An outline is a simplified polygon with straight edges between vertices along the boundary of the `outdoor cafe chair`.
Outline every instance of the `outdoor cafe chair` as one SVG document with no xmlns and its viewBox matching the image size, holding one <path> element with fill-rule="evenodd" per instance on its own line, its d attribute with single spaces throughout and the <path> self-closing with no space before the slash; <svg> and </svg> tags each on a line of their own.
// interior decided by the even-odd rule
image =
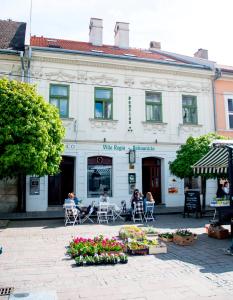
<svg viewBox="0 0 233 300">
<path fill-rule="evenodd" d="M 87 221 L 91 221 L 89 222 L 94 223 L 94 221 L 90 218 L 94 211 L 95 201 L 92 201 L 92 202 L 89 212 L 82 218 L 81 219 L 81 224 L 85 223 Z"/>
<path fill-rule="evenodd" d="M 137 201 L 139 202 L 134 202 L 133 205 L 132 217 L 134 224 L 136 220 L 137 221 L 143 222 L 144 216 L 144 214 L 143 201 Z"/>
<path fill-rule="evenodd" d="M 124 199 L 122 202 L 121 200 L 121 205 L 119 208 L 116 204 L 113 211 L 114 215 L 114 221 L 118 219 L 120 219 L 124 221 L 124 219 L 121 215 L 126 212 L 126 202 Z"/>
<path fill-rule="evenodd" d="M 98 223 L 104 223 L 104 222 L 108 223 L 108 216 L 109 204 L 105 202 L 100 202 L 98 211 L 97 212 L 97 219 Z"/>
<path fill-rule="evenodd" d="M 153 217 L 154 207 L 154 203 L 150 202 L 146 202 L 146 206 L 145 217 L 146 222 L 149 221 L 154 221 L 154 215 Z"/>
<path fill-rule="evenodd" d="M 66 227 L 68 223 L 69 224 L 73 225 L 73 226 L 79 222 L 80 224 L 80 214 L 76 207 L 72 205 L 68 204 L 64 204 L 64 207 L 63 205 L 65 212 L 65 225 Z"/>
</svg>

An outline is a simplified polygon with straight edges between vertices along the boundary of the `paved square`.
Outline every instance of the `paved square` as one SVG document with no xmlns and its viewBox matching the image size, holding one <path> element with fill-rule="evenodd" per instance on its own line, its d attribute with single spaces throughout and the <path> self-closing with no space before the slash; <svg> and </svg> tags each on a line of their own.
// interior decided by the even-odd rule
<svg viewBox="0 0 233 300">
<path fill-rule="evenodd" d="M 0 257 L 0 287 L 6 287 L 13 286 L 17 292 L 38 291 L 56 291 L 59 299 L 94 299 L 98 300 L 107 299 L 115 300 L 132 299 L 138 300 L 163 299 L 233 299 L 233 256 L 224 255 L 222 249 L 229 246 L 231 240 L 217 240 L 206 237 L 204 226 L 208 219 L 183 218 L 179 215 L 164 215 L 158 217 L 151 225 L 157 228 L 159 232 L 170 231 L 179 228 L 188 228 L 199 235 L 195 245 L 183 247 L 168 243 L 168 253 L 154 256 L 130 257 L 127 265 L 76 267 L 73 261 L 65 256 L 65 247 L 73 237 L 80 235 L 86 237 L 92 237 L 99 234 L 110 236 L 116 236 L 123 223 L 105 225 L 87 224 L 65 227 L 62 220 L 11 221 L 6 229 L 0 229 L 0 243 L 3 247 L 3 253 Z"/>
</svg>

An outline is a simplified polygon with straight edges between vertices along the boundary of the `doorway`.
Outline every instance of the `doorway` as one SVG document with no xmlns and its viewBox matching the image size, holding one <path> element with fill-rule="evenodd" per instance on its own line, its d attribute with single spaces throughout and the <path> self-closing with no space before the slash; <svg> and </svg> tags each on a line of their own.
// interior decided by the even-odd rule
<svg viewBox="0 0 233 300">
<path fill-rule="evenodd" d="M 152 157 L 142 158 L 142 191 L 144 195 L 145 196 L 147 192 L 151 192 L 155 201 L 156 204 L 161 204 L 161 159 Z"/>
<path fill-rule="evenodd" d="M 68 193 L 74 191 L 74 166 L 75 158 L 73 157 L 63 156 L 62 159 L 60 166 L 60 173 L 53 176 L 48 176 L 48 204 L 49 206 L 54 205 L 62 205 L 67 197 Z"/>
</svg>

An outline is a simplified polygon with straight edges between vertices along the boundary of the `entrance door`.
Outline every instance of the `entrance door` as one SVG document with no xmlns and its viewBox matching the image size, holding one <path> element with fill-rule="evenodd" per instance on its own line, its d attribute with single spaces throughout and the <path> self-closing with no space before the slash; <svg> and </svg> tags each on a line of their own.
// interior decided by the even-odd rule
<svg viewBox="0 0 233 300">
<path fill-rule="evenodd" d="M 161 160 L 157 158 L 149 157 L 147 158 L 143 158 L 142 161 L 142 191 L 144 195 L 145 196 L 147 192 L 151 192 L 155 200 L 156 204 L 160 204 L 161 202 Z"/>
<path fill-rule="evenodd" d="M 49 176 L 48 179 L 48 205 L 61 205 L 64 203 L 64 199 L 67 198 L 68 193 L 74 191 L 74 159 L 73 157 L 69 157 L 63 156 L 62 159 L 60 166 L 60 173 L 54 176 Z"/>
</svg>

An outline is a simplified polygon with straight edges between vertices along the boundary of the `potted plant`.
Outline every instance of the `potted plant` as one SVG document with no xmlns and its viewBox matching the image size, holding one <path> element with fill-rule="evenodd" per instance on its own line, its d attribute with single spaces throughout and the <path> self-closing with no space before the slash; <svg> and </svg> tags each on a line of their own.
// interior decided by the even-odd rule
<svg viewBox="0 0 233 300">
<path fill-rule="evenodd" d="M 158 236 L 158 231 L 153 227 L 144 227 L 143 230 L 145 232 L 146 236 L 151 237 L 149 236 L 153 237 Z"/>
<path fill-rule="evenodd" d="M 178 229 L 175 233 L 173 237 L 173 242 L 179 245 L 185 246 L 187 245 L 191 245 L 194 241 L 194 239 L 195 235 L 190 231 L 186 229 Z"/>
<path fill-rule="evenodd" d="M 173 240 L 173 233 L 167 232 L 163 233 L 161 233 L 158 235 L 161 240 L 165 242 L 172 242 Z"/>
</svg>

